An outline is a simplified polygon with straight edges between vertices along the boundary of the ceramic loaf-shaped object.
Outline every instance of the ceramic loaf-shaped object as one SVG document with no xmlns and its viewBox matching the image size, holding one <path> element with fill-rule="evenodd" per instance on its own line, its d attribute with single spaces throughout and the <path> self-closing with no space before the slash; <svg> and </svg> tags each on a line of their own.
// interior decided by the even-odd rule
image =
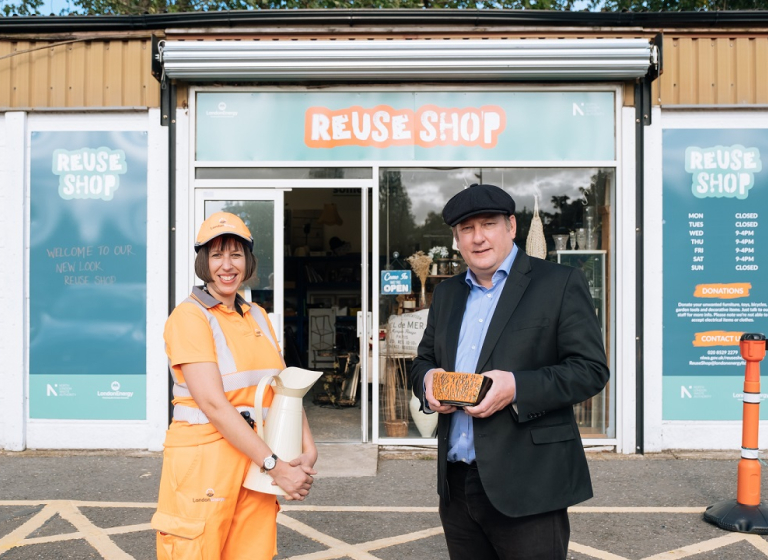
<svg viewBox="0 0 768 560">
<path fill-rule="evenodd" d="M 449 404 L 459 406 L 473 406 L 480 402 L 492 383 L 491 378 L 472 373 L 452 372 L 436 371 L 433 375 L 433 396 L 443 404 Z"/>
<path fill-rule="evenodd" d="M 538 205 L 538 197 L 535 197 L 534 213 L 526 242 L 526 253 L 530 256 L 536 257 L 541 259 L 545 259 L 547 254 L 546 241 L 543 228 L 543 224 L 539 216 Z"/>
</svg>

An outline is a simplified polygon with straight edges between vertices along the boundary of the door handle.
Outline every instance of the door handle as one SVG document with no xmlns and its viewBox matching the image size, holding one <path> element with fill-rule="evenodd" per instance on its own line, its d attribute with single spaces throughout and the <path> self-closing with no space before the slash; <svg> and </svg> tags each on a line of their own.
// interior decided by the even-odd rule
<svg viewBox="0 0 768 560">
<path fill-rule="evenodd" d="M 357 315 L 357 336 L 358 338 L 363 336 L 363 312 L 358 310 Z M 369 336 L 372 330 L 372 312 L 367 312 L 367 329 Z"/>
</svg>

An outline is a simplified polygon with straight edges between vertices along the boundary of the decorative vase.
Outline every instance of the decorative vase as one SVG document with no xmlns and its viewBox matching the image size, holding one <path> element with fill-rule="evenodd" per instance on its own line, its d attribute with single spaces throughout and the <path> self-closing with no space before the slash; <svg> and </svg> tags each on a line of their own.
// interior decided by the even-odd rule
<svg viewBox="0 0 768 560">
<path fill-rule="evenodd" d="M 528 236 L 526 240 L 526 253 L 530 256 L 542 259 L 545 259 L 547 255 L 546 244 L 543 228 L 543 224 L 540 218 L 538 208 L 538 197 L 535 196 L 534 210 Z"/>
<path fill-rule="evenodd" d="M 421 291 L 420 296 L 421 294 L 420 305 L 423 308 L 429 307 L 427 306 L 426 295 L 426 286 L 425 282 L 422 282 L 421 287 Z"/>
<path fill-rule="evenodd" d="M 412 393 L 412 398 L 410 399 L 409 406 L 411 416 L 422 438 L 429 438 L 434 437 L 439 415 L 437 413 L 427 414 L 419 410 L 421 404 L 417 396 Z"/>
<path fill-rule="evenodd" d="M 567 247 L 567 243 L 569 236 L 566 234 L 557 234 L 552 236 L 555 244 L 555 251 L 565 251 Z"/>
<path fill-rule="evenodd" d="M 593 219 L 590 215 L 586 220 L 587 224 L 586 231 L 585 233 L 586 239 L 585 241 L 587 250 L 594 250 L 595 248 L 594 244 L 595 238 L 593 231 Z"/>
<path fill-rule="evenodd" d="M 580 250 L 587 250 L 586 243 L 586 228 L 576 228 L 576 236 L 578 248 Z"/>
</svg>

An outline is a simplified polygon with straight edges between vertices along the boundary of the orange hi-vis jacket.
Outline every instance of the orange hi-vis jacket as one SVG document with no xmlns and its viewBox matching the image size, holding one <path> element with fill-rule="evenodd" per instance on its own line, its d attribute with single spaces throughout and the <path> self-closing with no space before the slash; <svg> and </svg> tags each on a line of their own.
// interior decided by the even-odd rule
<svg viewBox="0 0 768 560">
<path fill-rule="evenodd" d="M 209 362 L 218 364 L 226 397 L 238 411 L 253 411 L 256 386 L 264 376 L 278 374 L 285 366 L 268 319 L 262 309 L 237 297 L 236 302 L 244 315 L 222 304 L 201 288 L 195 287 L 191 296 L 175 309 L 167 321 L 164 335 L 174 384 L 174 418 L 167 432 L 157 510 L 152 519 L 152 527 L 157 530 L 157 558 L 163 560 L 238 560 L 242 558 L 269 560 L 276 554 L 276 517 L 279 507 L 275 496 L 246 489 L 242 484 L 251 465 L 250 459 L 227 442 L 199 408 L 190 394 L 181 369 L 182 364 Z M 265 391 L 263 406 L 271 405 L 272 389 Z"/>
<path fill-rule="evenodd" d="M 248 304 L 238 295 L 235 304 L 241 307 L 246 304 L 249 308 L 242 318 L 235 310 L 227 308 L 200 287 L 195 287 L 191 295 L 176 308 L 169 319 L 165 331 L 166 346 L 173 382 L 173 421 L 166 440 L 165 446 L 192 445 L 209 442 L 221 437 L 192 398 L 186 385 L 180 365 L 185 363 L 214 362 L 218 365 L 227 399 L 239 412 L 248 411 L 254 416 L 254 399 L 258 383 L 265 376 L 276 375 L 285 368 L 275 335 L 264 311 L 256 305 Z M 267 413 L 273 394 L 268 387 L 263 402 L 263 416 Z"/>
</svg>

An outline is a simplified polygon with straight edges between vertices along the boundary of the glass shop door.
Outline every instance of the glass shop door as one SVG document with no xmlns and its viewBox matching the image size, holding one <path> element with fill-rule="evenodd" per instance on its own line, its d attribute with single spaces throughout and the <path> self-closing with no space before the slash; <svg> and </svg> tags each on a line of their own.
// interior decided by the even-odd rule
<svg viewBox="0 0 768 560">
<path fill-rule="evenodd" d="M 323 371 L 323 375 L 303 401 L 316 442 L 368 442 L 369 408 L 370 289 L 370 238 L 369 234 L 370 188 L 346 189 L 320 188 L 292 183 L 290 188 L 196 189 L 193 236 L 205 218 L 220 210 L 241 216 L 254 237 L 254 254 L 258 260 L 257 272 L 241 289 L 242 297 L 267 309 L 287 364 Z M 347 229 L 342 237 L 353 247 L 348 253 L 342 246 L 330 251 L 324 238 L 332 234 L 342 221 Z M 344 220 L 331 220 L 329 227 L 326 214 L 330 205 Z M 354 197 L 338 198 L 336 191 L 354 191 Z M 191 284 L 201 284 L 191 271 Z M 316 247 L 312 237 L 316 235 L 318 239 Z"/>
<path fill-rule="evenodd" d="M 275 189 L 218 189 L 197 191 L 196 195 L 194 232 L 196 233 L 204 220 L 213 213 L 223 211 L 238 215 L 249 228 L 254 239 L 254 254 L 258 261 L 257 271 L 252 278 L 245 282 L 240 291 L 246 301 L 254 302 L 262 307 L 268 312 L 275 332 L 279 339 L 281 347 L 284 347 L 283 322 L 284 291 L 283 240 L 283 205 L 284 191 Z M 200 280 L 193 277 L 193 284 L 200 284 Z"/>
</svg>

